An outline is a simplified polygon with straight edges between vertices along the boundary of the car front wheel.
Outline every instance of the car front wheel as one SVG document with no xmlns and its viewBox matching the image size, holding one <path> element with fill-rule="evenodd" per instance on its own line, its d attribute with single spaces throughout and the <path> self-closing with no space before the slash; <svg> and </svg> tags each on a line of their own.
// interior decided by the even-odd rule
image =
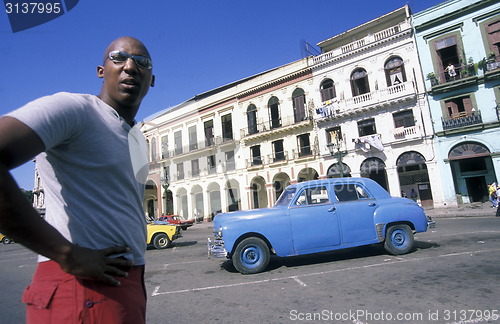
<svg viewBox="0 0 500 324">
<path fill-rule="evenodd" d="M 234 267 L 242 274 L 252 274 L 261 272 L 266 269 L 270 259 L 270 252 L 268 246 L 262 239 L 255 237 L 250 237 L 245 239 L 238 244 L 232 257 Z"/>
<path fill-rule="evenodd" d="M 163 233 L 161 233 L 154 237 L 153 244 L 156 249 L 164 249 L 170 246 L 171 242 L 167 234 Z"/>
<path fill-rule="evenodd" d="M 389 227 L 387 231 L 385 240 L 384 244 L 384 248 L 390 253 L 396 255 L 401 255 L 410 252 L 413 247 L 414 243 L 414 239 L 413 232 L 409 226 L 404 224 L 398 224 Z"/>
</svg>

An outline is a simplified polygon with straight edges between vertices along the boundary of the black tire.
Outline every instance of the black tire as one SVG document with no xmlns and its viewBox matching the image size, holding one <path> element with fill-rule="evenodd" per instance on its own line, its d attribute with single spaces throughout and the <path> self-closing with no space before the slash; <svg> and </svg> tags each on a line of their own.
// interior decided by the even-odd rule
<svg viewBox="0 0 500 324">
<path fill-rule="evenodd" d="M 163 249 L 167 248 L 171 245 L 171 241 L 168 236 L 168 235 L 164 233 L 160 233 L 155 236 L 153 240 L 153 244 L 156 249 Z"/>
<path fill-rule="evenodd" d="M 186 226 L 181 226 L 182 231 L 183 230 L 187 230 L 188 227 Z"/>
<path fill-rule="evenodd" d="M 2 239 L 2 243 L 5 244 L 11 244 L 9 243 L 13 242 L 10 238 L 6 237 L 5 237 Z"/>
<path fill-rule="evenodd" d="M 233 264 L 237 271 L 243 274 L 252 274 L 264 271 L 268 266 L 270 258 L 270 251 L 268 246 L 262 239 L 255 237 L 249 237 L 240 242 L 237 246 L 232 257 Z"/>
<path fill-rule="evenodd" d="M 414 243 L 414 238 L 412 229 L 408 225 L 404 224 L 397 224 L 389 227 L 387 231 L 384 246 L 387 252 L 394 255 L 400 255 L 405 254 L 409 252 L 413 249 Z"/>
</svg>

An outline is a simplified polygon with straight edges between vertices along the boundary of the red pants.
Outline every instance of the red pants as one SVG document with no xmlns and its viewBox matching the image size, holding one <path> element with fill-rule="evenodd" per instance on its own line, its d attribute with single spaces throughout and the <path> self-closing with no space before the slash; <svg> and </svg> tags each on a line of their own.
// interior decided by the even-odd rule
<svg viewBox="0 0 500 324">
<path fill-rule="evenodd" d="M 96 281 L 80 279 L 61 270 L 60 266 L 53 261 L 39 263 L 31 284 L 26 289 L 23 295 L 22 302 L 27 304 L 27 324 L 70 324 L 75 323 L 96 324 L 100 323 L 111 324 L 136 324 L 145 323 L 146 305 L 146 292 L 144 282 L 144 266 L 131 267 L 127 278 L 118 278 L 122 285 L 118 287 L 114 287 Z"/>
</svg>

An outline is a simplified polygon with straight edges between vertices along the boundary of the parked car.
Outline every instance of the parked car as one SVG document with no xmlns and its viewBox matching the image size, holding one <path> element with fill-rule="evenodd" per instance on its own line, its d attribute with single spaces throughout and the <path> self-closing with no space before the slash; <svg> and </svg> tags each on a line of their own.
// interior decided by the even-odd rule
<svg viewBox="0 0 500 324">
<path fill-rule="evenodd" d="M 193 226 L 194 221 L 192 220 L 186 220 L 177 215 L 162 215 L 164 216 L 160 216 L 158 220 L 161 221 L 167 222 L 171 224 L 179 225 L 183 230 L 187 230 L 187 228 Z"/>
<path fill-rule="evenodd" d="M 179 227 L 175 225 L 170 225 L 166 223 L 148 221 L 147 226 L 147 244 L 153 246 L 157 249 L 163 249 L 168 248 L 175 239 L 182 237 Z"/>
<path fill-rule="evenodd" d="M 1 233 L 0 234 L 0 239 L 3 244 L 9 244 L 14 242 L 13 240 Z"/>
<path fill-rule="evenodd" d="M 396 255 L 408 253 L 413 249 L 415 232 L 424 232 L 435 224 L 419 205 L 410 199 L 393 197 L 373 180 L 365 178 L 339 178 L 302 182 L 287 187 L 273 207 L 219 214 L 214 219 L 214 238 L 208 240 L 209 256 L 230 258 L 234 266 L 241 274 L 257 273 L 265 270 L 269 262 L 271 253 L 283 257 L 322 252 L 378 243 L 382 244 L 389 253 Z"/>
</svg>

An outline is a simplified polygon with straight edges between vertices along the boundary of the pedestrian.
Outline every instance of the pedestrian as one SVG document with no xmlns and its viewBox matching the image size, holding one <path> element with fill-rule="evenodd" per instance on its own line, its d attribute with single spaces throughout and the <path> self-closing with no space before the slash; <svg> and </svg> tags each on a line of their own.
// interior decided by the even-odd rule
<svg viewBox="0 0 500 324">
<path fill-rule="evenodd" d="M 492 204 L 492 208 L 497 208 L 498 204 L 498 199 L 496 194 L 497 188 L 496 184 L 494 181 L 492 184 L 488 184 L 488 189 L 489 199 Z"/>
<path fill-rule="evenodd" d="M 146 142 L 134 120 L 142 100 L 154 82 L 151 57 L 144 44 L 133 37 L 122 37 L 113 41 L 106 50 L 102 65 L 97 66 L 97 76 L 103 80 L 100 95 L 60 93 L 38 99 L 0 118 L 0 231 L 39 254 L 38 264 L 31 283 L 24 293 L 22 299 L 26 306 L 26 323 L 145 323 L 146 299 L 144 272 L 146 241 L 146 222 L 142 204 L 147 171 Z M 46 199 L 45 219 L 41 217 L 24 196 L 8 171 L 35 157 L 43 183 Z"/>
<path fill-rule="evenodd" d="M 415 201 L 416 203 L 418 195 L 416 192 L 414 188 L 412 188 L 410 194 L 411 199 Z"/>
<path fill-rule="evenodd" d="M 496 189 L 497 205 L 496 215 L 497 217 L 500 216 L 500 186 L 497 186 Z"/>
<path fill-rule="evenodd" d="M 445 70 L 448 73 L 450 80 L 455 80 L 457 74 L 456 73 L 454 65 L 451 63 L 449 63 Z"/>
</svg>

